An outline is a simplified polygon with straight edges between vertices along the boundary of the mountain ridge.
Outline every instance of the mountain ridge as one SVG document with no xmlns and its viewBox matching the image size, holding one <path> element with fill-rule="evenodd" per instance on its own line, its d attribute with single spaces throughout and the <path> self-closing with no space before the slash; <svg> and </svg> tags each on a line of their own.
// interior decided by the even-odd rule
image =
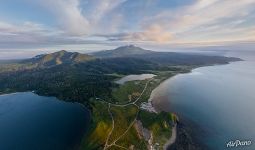
<svg viewBox="0 0 255 150">
<path fill-rule="evenodd" d="M 185 65 L 190 66 L 216 64 L 224 64 L 228 63 L 232 61 L 239 61 L 242 59 L 233 57 L 215 56 L 210 56 L 199 54 L 180 53 L 174 52 L 159 52 L 148 50 L 132 45 L 122 46 L 112 50 L 101 51 L 90 54 L 83 54 L 76 52 L 69 52 L 65 50 L 58 51 L 53 53 L 37 55 L 32 58 L 0 64 L 0 72 L 7 72 L 28 70 L 35 69 L 51 68 L 57 66 L 68 66 L 76 64 L 94 65 L 101 66 L 108 64 L 108 69 L 113 68 L 117 66 L 123 69 L 122 65 L 127 64 L 132 70 L 132 65 L 137 66 L 144 65 L 146 64 L 150 66 L 172 66 Z M 116 65 L 116 62 L 121 63 Z"/>
<path fill-rule="evenodd" d="M 154 53 L 154 51 L 148 50 L 138 47 L 134 45 L 128 45 L 124 46 L 121 46 L 116 48 L 112 50 L 105 50 L 97 52 L 92 53 L 90 54 L 96 57 L 126 57 L 134 55 L 139 55 L 150 54 Z"/>
<path fill-rule="evenodd" d="M 30 63 L 35 64 L 39 67 L 50 67 L 63 64 L 67 64 L 80 63 L 88 61 L 95 59 L 94 57 L 87 54 L 83 54 L 76 52 L 69 52 L 65 50 L 61 50 L 53 53 L 45 54 L 38 55 L 32 58 L 23 60 L 23 63 Z"/>
<path fill-rule="evenodd" d="M 127 57 L 133 58 L 140 59 L 148 61 L 155 63 L 158 63 L 168 65 L 194 65 L 201 64 L 214 63 L 212 62 L 219 63 L 227 63 L 230 61 L 239 61 L 242 59 L 238 58 L 231 57 L 217 56 L 212 56 L 200 54 L 187 53 L 169 52 L 161 52 L 148 50 L 132 45 L 128 45 L 126 46 L 122 46 L 112 50 L 107 50 L 91 53 L 91 55 L 95 56 L 95 57 L 104 59 L 107 58 L 129 58 Z"/>
</svg>

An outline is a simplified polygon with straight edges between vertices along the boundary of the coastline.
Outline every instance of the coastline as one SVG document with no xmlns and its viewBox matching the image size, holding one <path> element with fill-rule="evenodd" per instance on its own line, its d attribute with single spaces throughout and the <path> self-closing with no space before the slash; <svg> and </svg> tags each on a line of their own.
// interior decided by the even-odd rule
<svg viewBox="0 0 255 150">
<path fill-rule="evenodd" d="M 172 134 L 172 135 L 168 141 L 167 142 L 166 146 L 163 146 L 166 148 L 170 145 L 168 144 L 172 144 L 176 142 L 175 141 L 177 137 L 177 126 L 176 126 L 172 128 L 172 133 L 174 133 L 176 134 Z M 155 107 L 153 107 L 153 104 L 152 99 L 151 99 L 154 94 L 153 94 L 155 89 L 167 80 L 178 74 L 180 73 L 178 73 L 173 75 L 172 75 L 167 78 L 165 78 L 163 77 L 161 82 L 153 89 L 150 95 L 150 98 L 148 100 L 149 103 L 151 103 L 153 108 L 156 110 Z M 14 95 L 18 93 L 25 93 L 23 92 L 4 92 L 6 93 L 1 93 L 0 96 L 10 95 Z M 88 109 L 90 114 L 90 116 L 92 116 L 91 114 L 91 110 L 89 110 L 89 108 L 84 105 L 83 103 L 75 102 L 75 103 L 79 104 L 87 109 Z M 40 95 L 33 91 L 27 91 L 25 92 L 29 92 L 37 94 L 39 97 Z M 66 102 L 67 102 L 67 101 L 60 99 L 59 99 L 56 97 L 54 97 L 61 101 Z M 51 96 L 49 97 L 53 97 L 55 96 Z M 43 94 L 42 94 L 43 96 L 45 95 Z M 84 135 L 86 135 L 85 133 Z"/>
<path fill-rule="evenodd" d="M 44 97 L 34 94 L 30 92 L 17 92 L 8 94 L 0 95 L 1 99 L 1 107 L 0 109 L 2 113 L 0 117 L 1 121 L 3 121 L 1 127 L 5 127 L 7 128 L 2 128 L 4 132 L 1 136 L 1 139 L 8 138 L 1 142 L 1 149 L 15 149 L 15 145 L 22 145 L 26 149 L 33 149 L 33 145 L 28 141 L 31 141 L 44 149 L 50 148 L 48 147 L 53 143 L 58 149 L 58 147 L 63 149 L 70 148 L 76 149 L 79 144 L 83 134 L 87 132 L 87 126 L 89 126 L 90 115 L 88 109 L 84 109 L 82 106 L 77 103 L 70 104 L 52 97 Z M 31 130 L 27 129 L 28 124 L 34 127 Z M 20 140 L 20 136 L 24 136 L 28 138 Z M 54 137 L 50 141 L 44 140 L 50 137 Z M 21 128 L 23 132 L 19 132 Z M 58 126 L 61 125 L 61 128 Z M 21 134 L 14 134 L 19 133 Z"/>
<path fill-rule="evenodd" d="M 187 119 L 181 116 L 181 118 L 178 122 L 174 128 L 172 128 L 172 133 L 174 132 L 177 134 L 172 134 L 171 136 L 164 147 L 167 150 L 176 150 L 180 149 L 197 150 L 207 149 L 209 148 L 199 141 L 194 133 L 194 131 L 196 131 L 203 132 L 201 128 L 196 125 L 192 123 Z M 159 106 L 164 106 L 169 105 L 171 105 L 169 101 L 163 101 L 157 102 L 157 99 L 163 99 L 167 98 L 159 94 L 161 93 L 166 93 L 164 86 L 166 86 L 164 84 L 169 80 L 178 75 L 183 74 L 191 73 L 196 69 L 204 67 L 216 66 L 221 65 L 225 65 L 238 61 L 232 61 L 234 62 L 229 62 L 225 64 L 217 64 L 198 66 L 194 66 L 190 68 L 188 68 L 188 72 L 179 72 L 170 76 L 166 79 L 165 79 L 157 86 L 152 90 L 150 97 L 148 100 L 149 103 L 151 103 L 152 107 L 158 112 L 164 111 L 172 113 L 171 110 Z M 161 88 L 159 93 L 159 88 Z M 244 60 L 239 60 L 242 61 Z"/>
<path fill-rule="evenodd" d="M 0 96 L 2 96 L 15 95 L 17 93 L 18 93 L 20 92 L 16 92 L 12 93 L 0 93 Z"/>
<path fill-rule="evenodd" d="M 153 89 L 150 95 L 150 99 L 149 97 L 148 101 L 151 105 L 153 109 L 157 112 L 160 112 L 164 110 L 161 110 L 157 109 L 154 105 L 155 100 L 154 98 L 156 94 L 157 91 L 156 90 L 166 81 L 179 74 L 183 74 L 181 73 L 177 73 L 171 76 L 166 79 L 165 79 L 157 86 Z M 178 131 L 177 133 L 178 126 L 177 128 L 178 124 L 176 123 L 175 123 L 172 128 L 172 133 L 170 137 L 167 141 L 163 147 L 164 150 L 168 150 L 170 146 L 174 144 L 175 143 L 177 138 L 179 137 L 177 135 Z M 172 113 L 171 111 L 170 113 Z"/>
<path fill-rule="evenodd" d="M 169 149 L 167 148 L 169 147 L 176 142 L 177 136 L 177 124 L 175 124 L 172 129 L 172 134 L 170 138 L 167 142 L 167 144 L 166 142 L 163 149 L 165 150 Z"/>
<path fill-rule="evenodd" d="M 195 147 L 194 150 L 197 149 L 197 150 L 199 149 L 197 145 L 195 143 L 194 145 L 194 140 L 190 135 L 188 132 L 189 129 L 186 129 L 192 126 L 189 126 L 187 127 L 179 124 L 172 128 L 172 134 L 167 143 L 166 144 L 166 149 L 169 149 L 169 146 L 171 150 L 180 148 L 180 146 L 184 145 L 184 142 L 186 145 L 187 142 L 191 145 Z M 152 91 L 148 100 L 149 103 L 151 103 L 153 108 L 157 111 L 163 111 L 165 110 L 161 110 L 154 106 L 155 99 L 154 98 L 157 94 L 157 89 L 165 83 L 166 81 L 171 79 L 177 75 L 189 73 L 193 71 L 195 69 L 202 67 L 209 67 L 207 66 L 195 66 L 197 67 L 189 68 L 188 72 L 180 72 L 173 74 L 172 74 L 165 78 L 163 77 L 161 78 L 162 80 Z M 181 124 L 185 122 L 183 122 L 181 121 Z M 170 112 L 171 114 L 171 111 L 167 111 Z M 183 139 L 184 136 L 185 139 Z M 216 63 L 215 65 L 217 65 Z M 63 101 L 65 101 L 64 99 Z M 175 135 L 174 133 L 175 131 Z M 182 138 L 180 138 L 181 136 Z M 183 121 L 183 118 L 182 119 Z"/>
<path fill-rule="evenodd" d="M 195 140 L 187 130 L 189 130 L 186 128 L 190 128 L 192 127 L 187 127 L 181 122 L 187 122 L 185 121 L 181 121 L 179 119 L 177 124 L 176 122 L 172 129 L 172 134 L 171 136 L 165 144 L 164 146 L 164 150 L 177 150 L 181 148 L 184 149 L 188 149 L 186 148 L 188 147 L 184 148 L 184 146 L 189 145 L 190 150 L 201 150 L 203 146 L 200 144 L 196 144 L 199 143 L 199 142 Z M 192 73 L 192 71 L 196 69 L 201 67 L 205 67 L 217 65 L 221 65 L 219 64 L 212 64 L 214 65 L 202 66 L 194 66 L 190 68 L 189 68 L 187 72 L 179 72 L 172 75 L 165 79 L 157 86 L 153 89 L 148 100 L 149 104 L 150 102 L 154 110 L 156 110 L 156 112 L 166 111 L 167 112 L 174 113 L 169 110 L 164 110 L 166 109 L 159 108 L 155 105 L 157 101 L 157 99 L 162 98 L 162 96 L 156 94 L 159 94 L 157 90 L 163 86 L 164 86 L 164 83 L 176 76 L 182 74 Z M 164 93 L 166 93 L 166 91 L 161 92 L 163 91 L 162 90 L 161 88 L 160 92 Z M 185 139 L 180 139 L 180 137 L 184 138 Z M 170 104 L 170 102 L 167 103 Z M 183 118 L 180 119 L 183 120 Z"/>
<path fill-rule="evenodd" d="M 166 143 L 165 144 L 163 149 L 166 150 L 177 150 L 181 149 L 190 150 L 200 150 L 207 149 L 206 147 L 195 138 L 191 132 L 191 131 L 200 129 L 193 128 L 193 125 L 190 125 L 182 116 L 180 120 L 178 118 L 178 123 L 175 123 L 175 124 L 172 129 L 172 133 L 170 137 Z M 155 108 L 154 102 L 159 98 L 155 98 L 155 95 L 156 97 L 158 87 L 159 87 L 165 82 L 175 76 L 179 74 L 180 73 L 177 74 L 172 76 L 162 82 L 152 91 L 150 99 L 148 100 L 152 105 L 153 108 L 158 112 L 162 111 L 166 111 L 167 110 L 160 109 L 156 107 Z M 170 111 L 168 109 L 167 112 L 174 113 Z"/>
</svg>

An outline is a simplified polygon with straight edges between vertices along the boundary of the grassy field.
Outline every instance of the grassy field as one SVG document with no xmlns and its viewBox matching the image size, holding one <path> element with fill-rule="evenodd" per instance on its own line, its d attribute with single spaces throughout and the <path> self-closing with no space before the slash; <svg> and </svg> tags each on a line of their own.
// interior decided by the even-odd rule
<svg viewBox="0 0 255 150">
<path fill-rule="evenodd" d="M 122 85 L 117 88 L 113 89 L 112 96 L 112 102 L 116 102 L 124 104 L 134 100 L 140 95 L 144 87 L 146 82 L 138 81 L 131 81 L 129 82 L 128 82 L 123 85 Z"/>
<path fill-rule="evenodd" d="M 92 107 L 92 120 L 91 124 L 92 124 L 88 133 L 84 137 L 80 147 L 81 150 L 88 150 L 99 149 L 103 149 L 104 144 L 109 133 L 112 127 L 111 117 L 109 116 L 107 108 L 107 105 L 101 102 L 94 101 L 90 103 Z"/>
<path fill-rule="evenodd" d="M 153 145 L 159 144 L 158 148 L 162 149 L 167 140 L 170 138 L 171 134 L 173 120 L 172 114 L 164 112 L 156 113 L 151 112 L 141 109 L 140 106 L 142 102 L 147 102 L 150 97 L 152 90 L 156 88 L 160 83 L 177 73 L 178 72 L 170 71 L 168 72 L 154 72 L 156 76 L 152 79 L 148 79 L 139 81 L 130 81 L 118 86 L 112 90 L 112 96 L 104 100 L 102 99 L 92 99 L 90 103 L 92 110 L 93 117 L 92 124 L 90 131 L 83 140 L 81 148 L 82 150 L 103 149 L 115 150 L 116 149 L 137 149 L 142 150 L 147 149 L 148 142 L 145 138 L 140 135 L 138 130 L 135 126 L 136 121 L 140 121 L 143 127 L 149 131 L 153 137 Z M 137 99 L 138 101 L 134 103 Z"/>
<path fill-rule="evenodd" d="M 116 141 L 117 140 L 121 139 L 125 136 L 130 132 L 130 127 L 132 127 L 132 124 L 136 118 L 137 115 L 139 110 L 138 109 L 137 107 L 133 105 L 128 105 L 130 106 L 122 107 L 115 107 L 115 106 L 111 108 L 111 112 L 112 112 L 115 123 L 115 126 L 113 131 L 109 139 L 109 143 L 112 143 Z M 134 140 L 131 138 L 137 139 L 136 136 L 136 134 L 132 134 L 132 135 L 129 134 L 131 139 Z M 132 143 L 130 143 L 126 141 L 126 143 L 122 143 L 121 146 L 127 146 Z"/>
<path fill-rule="evenodd" d="M 90 109 L 92 117 L 90 129 L 82 141 L 81 148 L 83 150 L 118 149 L 136 149 L 140 150 L 147 149 L 148 143 L 148 138 L 143 138 L 147 135 L 141 134 L 145 128 L 153 137 L 151 145 L 156 145 L 157 142 L 161 147 L 171 134 L 171 113 L 155 113 L 148 109 L 141 108 L 141 103 L 145 104 L 150 97 L 152 90 L 156 88 L 161 82 L 178 73 L 185 73 L 196 67 L 215 64 L 224 64 L 233 61 L 239 61 L 240 59 L 224 57 L 180 54 L 174 53 L 156 53 L 141 55 L 133 57 L 118 57 L 99 59 L 95 59 L 84 54 L 72 53 L 64 51 L 60 51 L 52 54 L 42 55 L 39 57 L 28 59 L 24 62 L 18 62 L 0 65 L 0 94 L 14 92 L 35 91 L 36 94 L 44 96 L 52 96 L 65 101 L 72 101 L 82 103 Z M 113 81 L 126 75 L 135 74 L 141 74 L 144 73 L 150 73 L 158 75 L 151 80 L 135 81 L 128 82 L 123 85 L 118 85 Z M 75 55 L 76 59 L 70 57 Z M 137 125 L 141 123 L 141 127 Z M 124 52 L 121 49 L 120 53 Z"/>
<path fill-rule="evenodd" d="M 155 144 L 156 143 L 159 143 L 160 147 L 163 148 L 163 146 L 171 136 L 172 128 L 171 123 L 172 125 L 172 115 L 171 113 L 163 112 L 158 113 L 160 114 L 152 113 L 151 113 L 147 111 L 140 111 L 138 119 L 142 122 L 143 126 L 151 131 L 153 135 Z"/>
</svg>

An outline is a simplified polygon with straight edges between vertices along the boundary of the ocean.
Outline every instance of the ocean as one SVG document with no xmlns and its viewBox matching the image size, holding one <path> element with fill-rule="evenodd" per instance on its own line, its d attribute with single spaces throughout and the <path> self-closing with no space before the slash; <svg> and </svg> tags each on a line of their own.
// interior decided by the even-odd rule
<svg viewBox="0 0 255 150">
<path fill-rule="evenodd" d="M 255 150 L 255 90 L 255 60 L 250 54 L 249 57 L 241 57 L 245 61 L 235 62 L 225 65 L 219 65 L 203 67 L 195 69 L 190 73 L 177 75 L 163 82 L 153 93 L 153 100 L 157 109 L 174 112 L 180 116 L 184 120 L 195 125 L 200 130 L 194 129 L 197 140 L 201 143 L 205 144 L 210 150 L 227 150 L 231 149 L 244 150 Z M 233 146 L 233 143 L 240 143 L 238 144 Z"/>
</svg>

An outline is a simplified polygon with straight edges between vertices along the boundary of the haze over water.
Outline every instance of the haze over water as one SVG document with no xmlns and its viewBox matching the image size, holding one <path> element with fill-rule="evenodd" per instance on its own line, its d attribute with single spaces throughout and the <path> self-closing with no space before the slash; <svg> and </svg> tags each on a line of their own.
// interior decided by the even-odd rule
<svg viewBox="0 0 255 150">
<path fill-rule="evenodd" d="M 155 90 L 154 94 L 155 104 L 157 108 L 170 111 L 175 112 L 182 118 L 189 120 L 198 126 L 204 133 L 197 133 L 199 140 L 204 143 L 213 150 L 236 149 L 255 150 L 255 115 L 254 117 L 255 111 L 255 60 L 251 58 L 252 54 L 248 57 L 240 57 L 247 60 L 240 62 L 235 62 L 230 64 L 205 67 L 194 69 L 191 73 L 178 75 L 166 81 Z M 251 146 L 234 148 L 227 148 L 225 144 L 232 140 L 251 140 L 252 142 Z"/>
</svg>

